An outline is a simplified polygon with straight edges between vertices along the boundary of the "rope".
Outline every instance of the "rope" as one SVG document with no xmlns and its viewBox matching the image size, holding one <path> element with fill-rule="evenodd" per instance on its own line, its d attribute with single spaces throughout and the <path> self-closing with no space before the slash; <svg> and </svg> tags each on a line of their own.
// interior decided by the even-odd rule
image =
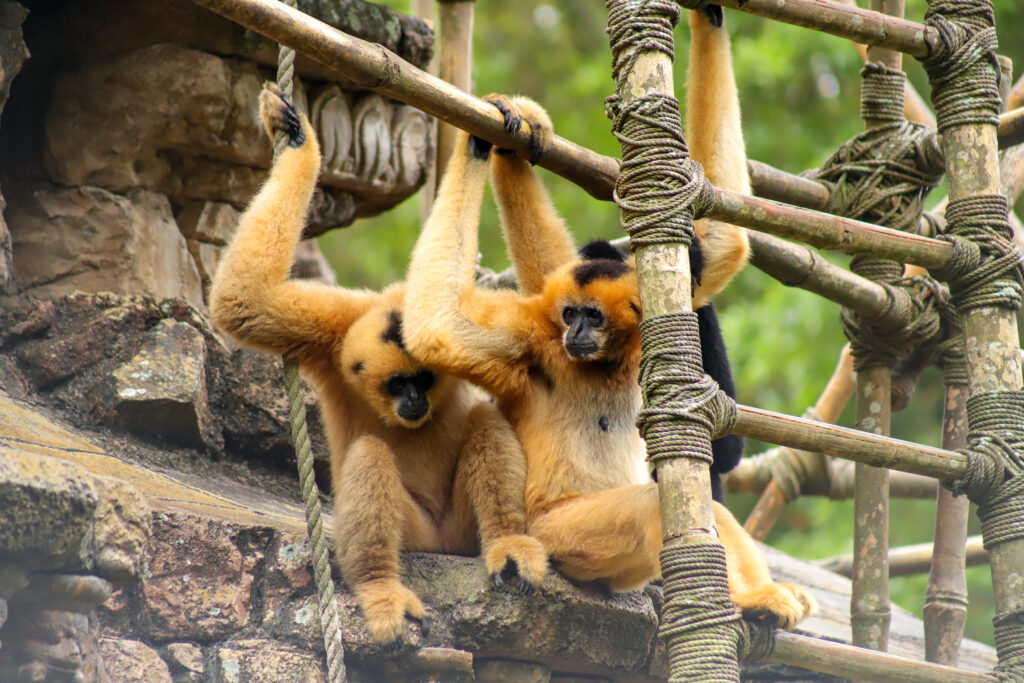
<svg viewBox="0 0 1024 683">
<path fill-rule="evenodd" d="M 341 626 L 336 603 L 327 545 L 322 520 L 320 498 L 313 471 L 313 457 L 306 424 L 306 410 L 303 402 L 297 361 L 292 358 L 284 358 L 284 374 L 289 403 L 292 436 L 297 456 L 299 476 L 307 523 L 307 533 L 312 545 L 314 577 L 317 588 L 319 614 L 327 658 L 329 679 L 333 683 L 343 683 L 346 679 Z"/>
<path fill-rule="evenodd" d="M 678 249 L 690 245 L 694 236 L 694 219 L 706 212 L 714 198 L 713 188 L 703 175 L 703 168 L 690 158 L 681 129 L 678 101 L 673 96 L 651 91 L 627 103 L 622 95 L 639 55 L 656 51 L 674 59 L 672 30 L 681 15 L 676 0 L 608 0 L 608 30 L 617 92 L 606 100 L 605 109 L 622 149 L 622 160 L 614 194 L 633 248 L 666 243 Z M 636 421 L 647 446 L 648 460 L 656 463 L 681 456 L 712 464 L 711 438 L 725 432 L 736 419 L 736 405 L 703 373 L 696 313 L 684 312 L 645 318 L 640 325 L 641 345 L 640 382 L 645 404 Z M 665 597 L 661 634 L 668 642 L 670 681 L 739 681 L 738 657 L 742 628 L 741 617 L 730 599 L 724 549 L 718 542 L 693 544 L 674 539 L 666 543 L 660 555 Z M 745 647 L 750 655 L 765 650 Z M 692 6 L 702 5 L 704 0 L 688 0 Z"/>
<path fill-rule="evenodd" d="M 305 511 L 308 537 L 312 546 L 314 577 L 317 587 L 318 607 L 327 660 L 329 680 L 333 683 L 343 683 L 346 679 L 342 635 L 321 512 L 321 505 L 313 471 L 313 456 L 308 435 L 305 406 L 303 402 L 297 359 L 284 357 L 284 375 L 289 404 L 292 437 L 296 453 L 300 484 Z M 295 51 L 282 44 L 279 48 L 277 82 L 286 98 L 293 101 Z M 279 130 L 274 141 L 275 159 L 287 145 L 287 136 Z M 281 0 L 287 6 L 296 8 L 296 0 Z"/>
</svg>

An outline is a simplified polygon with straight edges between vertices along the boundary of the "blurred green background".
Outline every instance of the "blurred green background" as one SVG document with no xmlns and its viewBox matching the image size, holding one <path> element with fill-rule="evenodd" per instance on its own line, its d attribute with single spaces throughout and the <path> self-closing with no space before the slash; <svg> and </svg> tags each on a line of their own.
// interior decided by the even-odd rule
<svg viewBox="0 0 1024 683">
<path fill-rule="evenodd" d="M 741 96 L 748 156 L 794 173 L 818 165 L 842 142 L 863 128 L 858 112 L 860 56 L 849 42 L 835 37 L 727 10 L 726 22 L 732 36 L 736 77 Z M 558 134 L 601 153 L 618 157 L 619 149 L 603 113 L 603 100 L 612 90 L 604 4 L 590 0 L 520 0 L 514 3 L 480 0 L 475 5 L 474 50 L 474 93 L 521 93 L 535 98 L 549 110 Z M 813 404 L 831 373 L 845 338 L 838 323 L 838 306 L 801 290 L 787 288 L 750 266 L 716 300 L 732 362 L 741 403 L 797 415 Z M 343 285 L 377 287 L 402 278 L 419 228 L 419 199 L 415 196 L 386 214 L 325 235 L 319 240 Z M 786 511 L 767 541 L 791 555 L 811 560 L 852 552 L 853 503 L 804 497 Z M 594 238 L 614 238 L 623 235 L 615 205 L 594 199 L 569 182 L 542 170 L 555 202 L 581 242 Z M 893 436 L 935 446 L 941 442 L 942 384 L 936 372 L 929 369 L 909 409 L 893 417 Z M 931 541 L 934 525 L 933 501 L 892 500 L 891 545 Z M 968 569 L 970 603 L 967 636 L 992 644 L 993 611 L 988 566 Z M 996 0 L 1000 52 L 1024 67 L 1024 4 Z M 482 264 L 498 270 L 508 266 L 492 201 L 487 199 L 481 226 Z M 892 601 L 920 615 L 927 575 L 892 580 Z M 683 97 L 687 36 L 684 20 L 677 32 L 676 93 Z M 927 101 L 928 85 L 923 71 L 914 58 L 904 58 L 904 69 Z M 754 503 L 754 497 L 733 495 L 728 502 L 742 521 Z M 920 21 L 925 11 L 925 0 L 907 0 L 906 17 Z M 408 13 L 409 0 L 389 0 L 383 4 Z M 761 450 L 766 445 L 748 441 L 747 454 Z M 839 423 L 852 426 L 852 404 Z M 931 197 L 932 204 L 945 194 L 941 187 Z M 973 512 L 970 533 L 979 533 Z M 845 264 L 843 255 L 829 255 L 835 262 Z"/>
</svg>

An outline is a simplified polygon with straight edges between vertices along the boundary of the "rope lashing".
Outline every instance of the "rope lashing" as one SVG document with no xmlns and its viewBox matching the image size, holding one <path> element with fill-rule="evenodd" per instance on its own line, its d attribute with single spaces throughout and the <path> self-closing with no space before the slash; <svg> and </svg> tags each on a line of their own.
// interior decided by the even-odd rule
<svg viewBox="0 0 1024 683">
<path fill-rule="evenodd" d="M 312 558 L 318 601 L 318 608 L 328 667 L 328 676 L 331 683 L 343 683 L 346 679 L 343 644 L 340 619 L 338 613 L 326 539 L 323 527 L 320 499 L 313 472 L 313 455 L 308 436 L 305 406 L 302 397 L 298 360 L 290 357 L 284 357 L 284 377 L 288 396 L 291 427 L 307 524 L 307 534 L 312 547 Z M 293 102 L 295 51 L 282 43 L 279 47 L 277 82 L 286 98 Z M 287 145 L 287 135 L 282 131 L 277 131 L 274 142 L 275 159 Z M 286 5 L 293 8 L 297 6 L 296 0 L 281 0 Z"/>
<path fill-rule="evenodd" d="M 1024 391 L 1000 391 L 977 394 L 968 399 L 967 412 L 970 429 L 967 448 L 960 450 L 968 455 L 968 469 L 964 477 L 946 484 L 955 494 L 965 493 L 977 504 L 985 548 L 991 550 L 994 546 L 1024 537 Z M 1024 669 L 1024 610 L 998 612 L 993 620 L 999 663 L 994 673 L 1000 681 L 1022 681 Z"/>
<path fill-rule="evenodd" d="M 997 125 L 1001 101 L 998 87 L 1000 70 L 996 58 L 997 41 L 991 0 L 931 0 L 925 15 L 925 24 L 937 30 L 939 38 L 930 55 L 920 60 L 928 74 L 939 132 L 964 124 L 986 124 Z"/>
<path fill-rule="evenodd" d="M 644 351 L 640 364 L 639 380 L 644 398 L 644 407 L 639 414 L 636 424 L 647 444 L 648 460 L 655 463 L 666 459 L 686 457 L 702 460 L 710 465 L 713 461 L 710 440 L 729 431 L 737 418 L 736 405 L 703 370 L 696 312 L 681 312 L 644 319 L 640 326 L 641 345 Z"/>
<path fill-rule="evenodd" d="M 1011 242 L 1012 232 L 1008 219 L 1008 203 L 1004 195 L 975 195 L 951 201 L 946 210 L 947 227 L 945 234 L 939 237 L 954 243 L 954 253 L 949 266 L 931 272 L 936 278 L 949 280 L 953 302 L 961 312 L 975 308 L 993 306 L 1019 310 L 1024 299 L 1024 277 L 1021 254 Z"/>
<path fill-rule="evenodd" d="M 820 168 L 807 174 L 828 187 L 829 198 L 824 209 L 831 213 L 883 225 L 907 232 L 917 232 L 926 195 L 941 181 L 945 163 L 928 127 L 904 120 L 902 106 L 906 78 L 903 72 L 880 63 L 867 63 L 862 70 L 861 114 L 874 124 L 838 148 Z M 941 328 L 931 295 L 939 286 L 926 280 L 907 280 L 902 278 L 902 264 L 873 257 L 857 256 L 851 262 L 851 270 L 880 284 L 889 292 L 890 301 L 903 307 L 901 311 L 905 324 L 895 329 L 880 329 L 874 319 L 843 308 L 841 316 L 844 332 L 851 341 L 857 370 L 878 366 L 893 367 L 911 349 L 937 342 Z M 895 287 L 902 287 L 910 296 L 898 296 Z"/>
</svg>

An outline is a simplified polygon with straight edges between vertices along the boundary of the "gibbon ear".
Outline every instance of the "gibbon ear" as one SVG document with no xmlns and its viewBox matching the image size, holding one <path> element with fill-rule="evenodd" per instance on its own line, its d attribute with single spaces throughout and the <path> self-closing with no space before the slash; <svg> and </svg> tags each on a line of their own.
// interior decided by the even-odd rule
<svg viewBox="0 0 1024 683">
<path fill-rule="evenodd" d="M 604 240 L 594 240 L 582 246 L 579 250 L 581 260 L 605 259 L 622 262 L 626 261 L 626 255 L 615 246 L 608 241 Z"/>
</svg>

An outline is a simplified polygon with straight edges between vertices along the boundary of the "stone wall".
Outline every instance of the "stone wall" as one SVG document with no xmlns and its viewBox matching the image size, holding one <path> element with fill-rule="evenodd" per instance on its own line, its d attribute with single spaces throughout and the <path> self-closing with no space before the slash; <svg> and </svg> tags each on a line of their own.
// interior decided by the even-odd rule
<svg viewBox="0 0 1024 683">
<path fill-rule="evenodd" d="M 0 107 L 26 53 L 21 31 L 33 56 L 14 85 L 0 132 L 0 181 L 7 199 L 0 228 L 0 290 L 45 299 L 81 291 L 180 298 L 201 311 L 210 279 L 240 212 L 260 186 L 271 162 L 271 147 L 257 115 L 257 96 L 264 80 L 273 79 L 276 46 L 185 0 L 87 0 L 30 4 L 30 15 L 17 3 L 0 2 Z M 324 148 L 324 166 L 306 233 L 312 236 L 386 210 L 415 192 L 424 181 L 433 146 L 432 120 L 417 110 L 365 91 L 354 91 L 339 75 L 309 61 L 299 60 L 296 101 L 309 114 Z M 383 42 L 418 64 L 430 58 L 431 38 L 423 23 L 364 2 L 309 2 L 303 8 L 342 28 Z M 299 271 L 331 281 L 335 279 L 312 241 L 302 248 Z"/>
</svg>

